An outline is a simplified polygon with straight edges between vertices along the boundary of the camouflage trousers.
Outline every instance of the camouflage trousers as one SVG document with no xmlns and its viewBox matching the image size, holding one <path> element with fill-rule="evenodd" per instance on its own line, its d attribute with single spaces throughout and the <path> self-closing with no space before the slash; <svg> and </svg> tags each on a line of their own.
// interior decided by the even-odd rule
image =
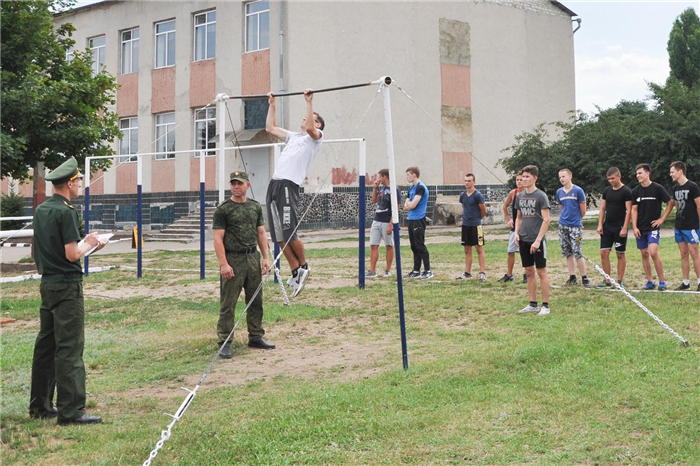
<svg viewBox="0 0 700 466">
<path fill-rule="evenodd" d="M 234 271 L 234 277 L 230 279 L 222 279 L 220 293 L 220 314 L 217 326 L 218 343 L 220 345 L 225 341 L 235 324 L 235 308 L 242 290 L 245 290 L 245 301 L 247 306 L 262 280 L 260 255 L 257 250 L 254 254 L 243 255 L 227 254 L 227 261 Z M 262 325 L 263 315 L 263 288 L 259 292 L 248 309 L 246 317 L 249 338 L 255 339 L 263 336 L 265 332 Z"/>
</svg>

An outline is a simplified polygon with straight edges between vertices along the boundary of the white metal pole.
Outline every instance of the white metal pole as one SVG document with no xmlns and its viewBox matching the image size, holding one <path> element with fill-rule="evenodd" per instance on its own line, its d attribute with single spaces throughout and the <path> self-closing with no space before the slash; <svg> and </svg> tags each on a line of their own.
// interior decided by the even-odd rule
<svg viewBox="0 0 700 466">
<path fill-rule="evenodd" d="M 217 97 L 217 111 L 219 136 L 218 149 L 218 180 L 219 202 L 220 203 L 224 201 L 225 193 L 225 138 L 226 131 L 225 108 L 225 100 L 229 97 L 225 94 L 219 94 Z"/>
</svg>

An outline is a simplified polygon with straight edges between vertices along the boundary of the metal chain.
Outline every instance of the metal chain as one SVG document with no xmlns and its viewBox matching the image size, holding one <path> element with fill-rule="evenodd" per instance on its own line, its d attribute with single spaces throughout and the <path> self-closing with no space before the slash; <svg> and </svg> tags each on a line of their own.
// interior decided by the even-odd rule
<svg viewBox="0 0 700 466">
<path fill-rule="evenodd" d="M 181 388 L 189 393 L 179 408 L 175 415 L 165 414 L 173 418 L 173 420 L 167 427 L 167 429 L 161 432 L 161 438 L 157 443 L 155 447 L 151 452 L 148 459 L 143 464 L 143 466 L 150 466 L 153 459 L 157 456 L 158 452 L 163 446 L 166 441 L 170 439 L 172 427 L 183 416 L 189 405 L 195 396 L 200 385 L 198 385 L 192 390 L 183 387 Z"/>
<path fill-rule="evenodd" d="M 583 257 L 607 280 L 608 280 L 620 291 L 645 312 L 654 320 L 666 330 L 682 342 L 685 347 L 689 346 L 689 342 L 671 328 L 655 315 L 638 300 L 627 291 L 624 287 L 611 277 L 596 264 L 584 255 Z"/>
</svg>

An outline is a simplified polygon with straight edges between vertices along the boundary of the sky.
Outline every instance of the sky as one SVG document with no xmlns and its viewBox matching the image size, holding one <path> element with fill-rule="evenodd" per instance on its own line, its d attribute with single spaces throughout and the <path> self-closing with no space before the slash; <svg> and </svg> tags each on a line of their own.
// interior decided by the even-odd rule
<svg viewBox="0 0 700 466">
<path fill-rule="evenodd" d="M 621 100 L 645 100 L 649 94 L 646 82 L 663 83 L 669 75 L 668 54 L 666 48 L 670 31 L 676 18 L 688 7 L 693 7 L 700 16 L 700 0 L 559 0 L 582 19 L 581 27 L 574 35 L 576 74 L 576 108 L 589 113 L 596 112 L 596 105 L 602 109 L 613 107 Z M 80 0 L 78 6 L 93 3 L 98 0 Z"/>
</svg>

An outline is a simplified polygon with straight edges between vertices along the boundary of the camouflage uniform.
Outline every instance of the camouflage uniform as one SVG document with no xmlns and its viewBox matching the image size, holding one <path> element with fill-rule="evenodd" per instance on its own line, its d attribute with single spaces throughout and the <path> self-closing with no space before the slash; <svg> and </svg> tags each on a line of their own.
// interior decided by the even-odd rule
<svg viewBox="0 0 700 466">
<path fill-rule="evenodd" d="M 217 328 L 219 346 L 225 341 L 235 324 L 235 308 L 242 289 L 245 289 L 245 300 L 247 305 L 262 280 L 260 254 L 257 249 L 257 228 L 264 225 L 263 211 L 259 203 L 249 199 L 244 203 L 237 203 L 229 199 L 217 207 L 213 219 L 213 229 L 221 229 L 225 230 L 223 241 L 226 253 L 227 262 L 233 268 L 234 276 L 230 279 L 222 279 L 220 294 L 220 315 Z M 263 313 L 263 290 L 261 289 L 249 307 L 247 313 L 247 323 L 249 338 L 254 340 L 263 336 L 265 332 L 262 325 Z"/>
</svg>

